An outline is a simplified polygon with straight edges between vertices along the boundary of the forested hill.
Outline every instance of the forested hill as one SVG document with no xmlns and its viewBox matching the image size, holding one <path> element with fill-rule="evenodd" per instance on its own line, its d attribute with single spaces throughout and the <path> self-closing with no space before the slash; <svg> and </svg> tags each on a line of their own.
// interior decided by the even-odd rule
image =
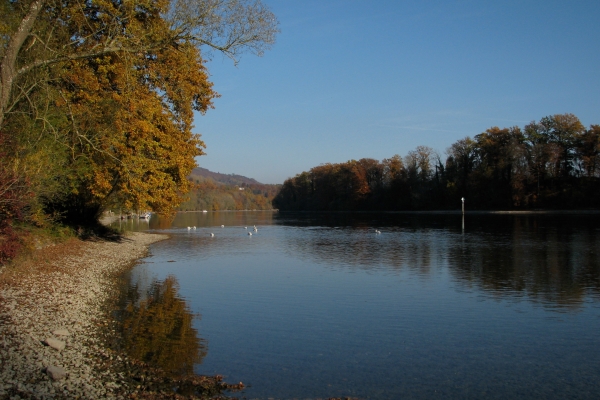
<svg viewBox="0 0 600 400">
<path fill-rule="evenodd" d="M 504 128 L 492 127 L 472 138 L 466 137 L 457 141 L 446 150 L 446 158 L 430 147 L 420 146 L 403 157 L 397 155 L 381 161 L 367 158 L 336 164 L 322 164 L 285 181 L 280 192 L 273 200 L 273 206 L 283 211 L 290 210 L 414 210 L 461 209 L 461 198 L 465 198 L 469 209 L 579 209 L 600 207 L 600 124 L 585 128 L 576 116 L 571 114 L 557 114 L 534 121 L 522 128 L 516 127 Z"/>
<path fill-rule="evenodd" d="M 190 177 L 194 180 L 204 178 L 202 179 L 209 178 L 216 182 L 228 185 L 235 185 L 242 186 L 242 184 L 249 185 L 263 185 L 255 179 L 235 174 L 224 174 L 217 172 L 213 172 L 205 168 L 197 167 L 192 170 Z"/>
<path fill-rule="evenodd" d="M 273 208 L 271 201 L 279 191 L 281 185 L 263 184 L 252 178 L 234 174 L 223 174 L 211 171 L 205 168 L 198 167 L 194 169 L 188 177 L 194 188 L 189 193 L 189 200 L 180 205 L 179 210 L 186 211 L 196 211 L 205 210 L 209 211 L 228 210 L 267 210 Z"/>
</svg>

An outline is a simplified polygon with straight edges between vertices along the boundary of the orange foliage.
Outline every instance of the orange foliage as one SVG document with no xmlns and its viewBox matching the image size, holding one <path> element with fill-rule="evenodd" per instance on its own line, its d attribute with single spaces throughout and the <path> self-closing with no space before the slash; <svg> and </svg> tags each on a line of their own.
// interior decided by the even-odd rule
<svg viewBox="0 0 600 400">
<path fill-rule="evenodd" d="M 62 99 L 56 105 L 64 108 L 73 122 L 71 143 L 74 157 L 85 157 L 88 162 L 79 171 L 78 187 L 92 194 L 89 202 L 103 204 L 117 202 L 130 209 L 150 209 L 164 213 L 172 212 L 190 188 L 187 176 L 196 165 L 194 157 L 201 155 L 205 146 L 198 135 L 191 132 L 194 111 L 206 112 L 212 105 L 212 99 L 216 97 L 197 48 L 188 43 L 182 42 L 143 52 L 110 54 L 92 59 L 74 60 L 64 66 L 61 89 Z M 159 14 L 167 3 L 163 1 L 146 8 L 145 18 L 135 17 L 129 27 L 132 31 L 145 30 L 139 37 L 148 37 L 155 42 L 161 42 L 161 32 L 168 32 L 169 28 Z"/>
</svg>

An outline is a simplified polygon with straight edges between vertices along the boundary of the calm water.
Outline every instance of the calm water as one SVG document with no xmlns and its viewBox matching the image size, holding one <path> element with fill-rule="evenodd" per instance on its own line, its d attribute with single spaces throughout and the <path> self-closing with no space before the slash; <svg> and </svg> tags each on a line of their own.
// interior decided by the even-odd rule
<svg viewBox="0 0 600 400">
<path fill-rule="evenodd" d="M 467 215 L 463 223 L 460 215 L 382 214 L 289 215 L 266 212 L 179 213 L 173 221 L 161 220 L 115 222 L 124 228 L 169 233 L 173 239 L 152 245 L 151 255 L 131 272 L 131 290 L 138 305 L 149 297 L 165 294 L 167 307 L 143 310 L 158 327 L 156 315 L 176 315 L 176 324 L 167 318 L 164 326 L 176 326 L 177 334 L 133 345 L 138 356 L 151 355 L 170 371 L 186 370 L 208 375 L 223 374 L 228 382 L 250 385 L 241 396 L 265 399 L 352 397 L 363 399 L 439 398 L 597 398 L 600 391 L 600 215 L 557 215 L 551 216 Z M 259 231 L 249 236 L 245 227 L 251 232 L 255 224 Z"/>
</svg>

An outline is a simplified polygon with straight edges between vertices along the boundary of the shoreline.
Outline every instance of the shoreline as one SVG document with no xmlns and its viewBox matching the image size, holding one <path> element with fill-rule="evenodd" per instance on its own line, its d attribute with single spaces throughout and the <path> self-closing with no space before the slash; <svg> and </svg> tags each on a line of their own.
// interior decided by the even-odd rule
<svg viewBox="0 0 600 400">
<path fill-rule="evenodd" d="M 60 398 L 123 398 L 129 391 L 128 383 L 130 379 L 122 373 L 128 365 L 124 357 L 110 350 L 107 336 L 118 336 L 106 310 L 118 296 L 117 278 L 139 259 L 147 256 L 149 244 L 168 239 L 168 235 L 131 232 L 117 241 L 100 240 L 86 241 L 71 239 L 64 243 L 48 246 L 36 251 L 31 257 L 18 263 L 18 266 L 5 266 L 0 272 L 0 398 L 12 398 L 16 396 L 39 399 Z"/>
<path fill-rule="evenodd" d="M 455 210 L 432 210 L 410 211 L 379 211 L 375 210 L 369 211 L 311 211 L 303 210 L 277 211 L 283 214 L 395 214 L 418 215 L 499 215 L 595 215 L 600 214 L 600 210 L 595 209 L 585 210 L 467 210 L 463 213 L 460 209 Z"/>
</svg>

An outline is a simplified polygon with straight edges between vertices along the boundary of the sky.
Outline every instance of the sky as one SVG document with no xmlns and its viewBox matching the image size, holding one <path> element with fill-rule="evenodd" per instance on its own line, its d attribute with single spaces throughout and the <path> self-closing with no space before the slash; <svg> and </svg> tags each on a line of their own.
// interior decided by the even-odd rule
<svg viewBox="0 0 600 400">
<path fill-rule="evenodd" d="M 600 1 L 509 0 L 505 1 L 301 0 L 261 0 L 278 18 L 281 31 L 274 46 L 261 57 L 245 53 L 236 67 L 229 58 L 216 54 L 206 64 L 215 90 L 222 96 L 214 101 L 215 109 L 196 116 L 194 132 L 202 135 L 207 154 L 197 158 L 198 165 L 215 172 L 244 175 L 265 183 L 278 183 L 318 165 L 364 158 L 385 159 L 397 154 L 403 156 L 420 145 L 432 147 L 444 158 L 449 145 L 467 136 L 473 137 L 491 127 L 520 127 L 549 115 L 571 113 L 577 116 L 585 126 L 600 124 Z"/>
</svg>

